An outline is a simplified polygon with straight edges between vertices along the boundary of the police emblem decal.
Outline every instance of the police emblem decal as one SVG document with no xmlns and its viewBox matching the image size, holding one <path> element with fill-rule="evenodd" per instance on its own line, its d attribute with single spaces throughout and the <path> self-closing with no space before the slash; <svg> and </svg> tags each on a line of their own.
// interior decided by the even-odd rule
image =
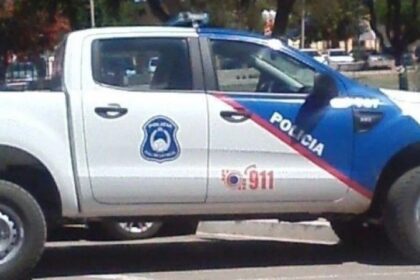
<svg viewBox="0 0 420 280">
<path fill-rule="evenodd" d="M 168 118 L 163 116 L 157 116 L 147 121 L 143 128 L 144 134 L 144 138 L 140 148 L 141 156 L 146 160 L 161 163 L 174 160 L 178 158 L 180 154 L 180 149 L 176 135 L 178 128 L 175 122 Z"/>
</svg>

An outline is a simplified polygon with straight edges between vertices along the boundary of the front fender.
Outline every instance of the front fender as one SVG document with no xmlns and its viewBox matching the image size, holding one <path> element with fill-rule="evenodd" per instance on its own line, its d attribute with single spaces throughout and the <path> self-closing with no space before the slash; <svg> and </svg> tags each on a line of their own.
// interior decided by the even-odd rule
<svg viewBox="0 0 420 280">
<path fill-rule="evenodd" d="M 408 147 L 420 142 L 420 125 L 413 116 L 408 114 L 401 108 L 390 100 L 382 97 L 382 105 L 376 110 L 384 115 L 381 122 L 369 132 L 361 133 L 357 133 L 355 137 L 354 148 L 353 173 L 352 177 L 363 186 L 373 193 L 378 183 L 380 177 L 384 169 L 393 158 L 399 153 Z"/>
</svg>

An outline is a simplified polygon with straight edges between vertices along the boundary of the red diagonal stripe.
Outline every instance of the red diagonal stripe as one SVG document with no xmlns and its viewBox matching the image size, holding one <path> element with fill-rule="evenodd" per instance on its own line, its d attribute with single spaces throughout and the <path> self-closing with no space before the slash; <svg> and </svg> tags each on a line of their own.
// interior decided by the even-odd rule
<svg viewBox="0 0 420 280">
<path fill-rule="evenodd" d="M 321 158 L 315 155 L 304 147 L 299 143 L 295 142 L 291 137 L 282 131 L 278 129 L 266 120 L 257 115 L 251 112 L 251 119 L 256 123 L 296 151 L 301 155 L 329 173 L 348 186 L 363 196 L 369 199 L 373 199 L 373 193 L 363 186 L 357 182 L 353 180 L 332 166 L 327 162 Z M 216 93 L 215 96 L 221 100 L 235 109 L 239 109 L 248 110 L 243 106 L 237 102 L 233 99 L 227 96 L 222 93 Z"/>
</svg>

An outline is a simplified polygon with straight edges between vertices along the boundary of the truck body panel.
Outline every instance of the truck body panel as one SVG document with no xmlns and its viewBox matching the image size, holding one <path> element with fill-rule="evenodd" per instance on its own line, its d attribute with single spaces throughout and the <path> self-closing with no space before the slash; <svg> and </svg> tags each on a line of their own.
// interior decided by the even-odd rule
<svg viewBox="0 0 420 280">
<path fill-rule="evenodd" d="M 63 46 L 61 79 L 63 91 L 0 93 L 0 144 L 23 150 L 40 160 L 51 173 L 59 189 L 64 217 L 75 218 L 133 216 L 158 216 L 305 213 L 363 213 L 368 209 L 383 169 L 396 154 L 408 146 L 420 143 L 419 117 L 413 101 L 418 102 L 418 94 L 413 93 L 402 100 L 396 92 L 381 91 L 358 85 L 324 65 L 283 45 L 278 41 L 231 32 L 177 28 L 105 28 L 75 32 L 68 36 Z M 327 74 L 334 78 L 340 93 L 323 108 L 308 107 L 308 94 L 246 92 L 222 89 L 235 79 L 257 84 L 256 70 L 245 69 L 238 77 L 229 67 L 235 67 L 235 62 L 227 60 L 224 66 L 216 63 L 217 41 L 245 43 L 261 50 L 259 54 L 273 51 L 316 73 Z M 368 131 L 358 131 L 357 116 L 361 114 L 381 115 L 379 124 Z M 167 58 L 169 48 L 186 50 L 169 59 L 180 59 L 174 65 L 179 66 L 164 74 L 159 64 Z M 179 76 L 171 80 L 175 89 L 167 90 L 160 79 L 167 74 L 184 74 L 183 79 L 191 79 L 189 84 L 179 84 Z M 382 135 L 393 130 L 401 136 L 390 141 Z M 261 59 L 253 57 L 256 67 L 266 67 Z M 133 52 L 143 49 L 150 50 L 145 55 Z M 183 64 L 182 55 L 188 56 L 189 64 Z M 185 70 L 191 67 L 191 72 L 185 77 Z M 298 127 L 306 125 L 300 135 Z M 140 71 L 139 62 L 145 65 Z"/>
<path fill-rule="evenodd" d="M 68 216 L 78 215 L 78 209 L 77 196 L 75 191 L 74 174 L 72 166 L 72 161 L 67 123 L 67 112 L 65 96 L 63 92 L 1 92 L 0 97 L 0 146 L 5 146 L 18 149 L 28 153 L 40 161 L 48 169 L 56 183 L 60 193 L 63 215 Z M 14 162 L 13 157 L 8 160 Z"/>
</svg>

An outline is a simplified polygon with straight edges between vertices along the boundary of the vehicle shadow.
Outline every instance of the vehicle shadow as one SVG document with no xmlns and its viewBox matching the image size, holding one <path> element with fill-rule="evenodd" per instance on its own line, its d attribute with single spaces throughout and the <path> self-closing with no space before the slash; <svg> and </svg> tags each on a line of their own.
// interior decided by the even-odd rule
<svg viewBox="0 0 420 280">
<path fill-rule="evenodd" d="M 145 243 L 102 243 L 95 245 L 88 243 L 67 243 L 63 245 L 51 246 L 47 248 L 34 274 L 35 278 L 108 274 L 141 273 L 172 271 L 202 270 L 236 268 L 252 268 L 274 266 L 302 266 L 339 264 L 347 262 L 353 262 L 374 265 L 411 265 L 391 250 L 386 250 L 379 248 L 358 249 L 337 245 L 305 244 L 299 243 L 272 241 L 248 240 L 233 241 L 214 239 L 177 239 L 167 239 L 163 242 L 159 239 L 149 240 Z M 65 240 L 76 240 L 77 233 L 72 236 Z"/>
</svg>

